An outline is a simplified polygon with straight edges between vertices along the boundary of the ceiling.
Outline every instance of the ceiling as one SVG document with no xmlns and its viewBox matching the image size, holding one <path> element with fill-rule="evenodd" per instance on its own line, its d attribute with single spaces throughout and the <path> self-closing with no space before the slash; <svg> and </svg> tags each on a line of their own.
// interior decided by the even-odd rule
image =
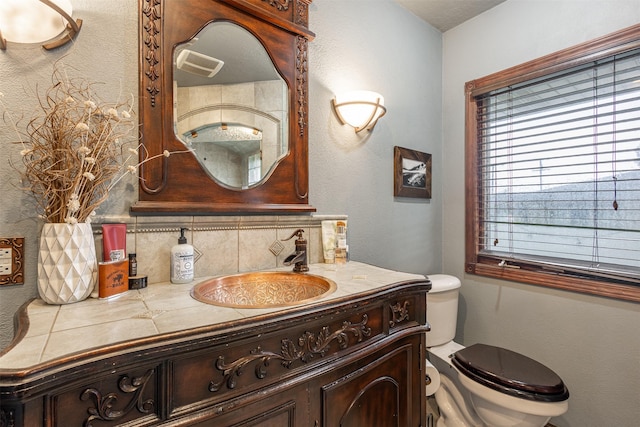
<svg viewBox="0 0 640 427">
<path fill-rule="evenodd" d="M 446 31 L 468 20 L 507 0 L 396 0 L 396 2 L 410 11 L 442 32 Z"/>
<path fill-rule="evenodd" d="M 200 77 L 182 70 L 177 70 L 175 75 L 179 86 L 192 86 L 214 84 L 229 84 L 250 81 L 258 81 L 278 79 L 279 77 L 262 46 L 245 30 L 225 22 L 218 22 L 208 26 L 194 38 L 179 47 L 190 49 L 224 62 L 224 66 L 214 78 Z M 442 32 L 446 31 L 507 0 L 394 0 L 401 5 Z M 242 43 L 242 47 L 238 47 L 236 43 Z"/>
</svg>

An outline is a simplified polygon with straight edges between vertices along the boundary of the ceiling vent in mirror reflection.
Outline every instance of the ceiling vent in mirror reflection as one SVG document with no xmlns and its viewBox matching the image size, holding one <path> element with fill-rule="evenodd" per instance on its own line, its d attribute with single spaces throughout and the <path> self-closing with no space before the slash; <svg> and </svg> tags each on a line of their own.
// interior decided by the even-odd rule
<svg viewBox="0 0 640 427">
<path fill-rule="evenodd" d="M 210 78 L 216 75 L 220 70 L 224 64 L 224 62 L 218 59 L 194 51 L 187 49 L 183 49 L 178 55 L 176 61 L 176 65 L 178 69 L 200 76 Z"/>
</svg>

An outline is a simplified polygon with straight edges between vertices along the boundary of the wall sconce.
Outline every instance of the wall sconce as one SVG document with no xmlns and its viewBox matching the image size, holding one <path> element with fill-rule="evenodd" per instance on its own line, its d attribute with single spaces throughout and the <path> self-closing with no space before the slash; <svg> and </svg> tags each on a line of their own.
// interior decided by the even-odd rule
<svg viewBox="0 0 640 427">
<path fill-rule="evenodd" d="M 82 25 L 82 19 L 73 20 L 72 15 L 72 6 L 69 0 L 1 0 L 0 5 L 0 49 L 6 50 L 8 41 L 19 43 L 40 43 L 45 42 L 42 47 L 48 50 L 62 46 L 72 40 L 78 33 Z"/>
<path fill-rule="evenodd" d="M 334 109 L 338 117 L 342 124 L 348 124 L 354 128 L 356 133 L 365 129 L 372 131 L 378 119 L 386 113 L 383 96 L 375 92 L 367 91 L 354 91 L 338 95 L 332 101 Z"/>
</svg>

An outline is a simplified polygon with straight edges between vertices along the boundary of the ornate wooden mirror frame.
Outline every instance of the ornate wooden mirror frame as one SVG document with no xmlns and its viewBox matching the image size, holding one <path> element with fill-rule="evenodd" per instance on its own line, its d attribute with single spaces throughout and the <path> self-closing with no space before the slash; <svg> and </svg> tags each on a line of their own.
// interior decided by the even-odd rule
<svg viewBox="0 0 640 427">
<path fill-rule="evenodd" d="M 291 213 L 316 211 L 308 203 L 308 139 L 307 118 L 308 80 L 307 45 L 315 36 L 308 29 L 308 7 L 312 0 L 139 0 L 139 106 L 141 125 L 141 138 L 147 153 L 141 152 L 141 159 L 163 153 L 185 150 L 185 145 L 175 136 L 173 118 L 173 51 L 176 46 L 190 39 L 210 22 L 227 21 L 240 25 L 250 32 L 261 42 L 289 89 L 289 153 L 276 167 L 269 178 L 259 186 L 241 190 L 225 188 L 212 179 L 191 153 L 162 156 L 141 165 L 138 202 L 130 208 L 132 212 L 141 214 L 164 213 L 202 214 L 209 213 Z"/>
</svg>

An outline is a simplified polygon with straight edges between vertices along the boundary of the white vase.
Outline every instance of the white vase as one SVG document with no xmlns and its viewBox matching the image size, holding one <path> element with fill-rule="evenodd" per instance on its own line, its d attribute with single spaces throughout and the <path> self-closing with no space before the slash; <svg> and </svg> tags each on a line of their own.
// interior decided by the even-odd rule
<svg viewBox="0 0 640 427">
<path fill-rule="evenodd" d="M 81 301 L 87 298 L 93 290 L 97 280 L 98 268 L 92 226 L 88 223 L 71 224 L 61 223 L 44 223 L 41 235 L 38 262 L 38 289 L 40 297 L 49 304 L 66 304 Z"/>
</svg>

